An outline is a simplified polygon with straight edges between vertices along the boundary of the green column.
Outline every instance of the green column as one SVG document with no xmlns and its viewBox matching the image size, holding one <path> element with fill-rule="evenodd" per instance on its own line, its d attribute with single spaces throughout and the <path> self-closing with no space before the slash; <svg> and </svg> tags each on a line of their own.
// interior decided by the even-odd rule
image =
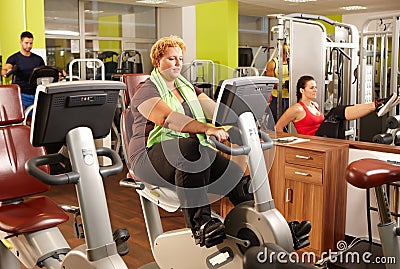
<svg viewBox="0 0 400 269">
<path fill-rule="evenodd" d="M 19 0 L 20 1 L 0 1 L 0 23 L 1 27 L 0 36 L 0 53 L 2 56 L 2 60 L 3 66 L 10 55 L 20 50 L 20 46 L 19 42 L 20 38 L 20 34 L 24 31 L 29 31 L 33 33 L 34 37 L 34 49 L 40 49 L 45 51 L 45 38 L 44 15 L 44 0 L 27 0 L 23 1 Z"/>
<path fill-rule="evenodd" d="M 114 15 L 112 16 L 100 16 L 98 20 L 98 35 L 101 37 L 105 36 L 108 37 L 122 37 L 122 31 L 121 24 L 122 26 L 122 21 L 121 15 Z M 121 47 L 121 42 L 116 40 L 99 40 L 99 46 L 100 52 L 107 50 L 112 51 L 116 51 L 114 52 L 120 53 Z"/>
<path fill-rule="evenodd" d="M 237 0 L 223 0 L 214 2 L 196 5 L 196 58 L 200 60 L 212 60 L 218 67 L 216 71 L 218 72 L 217 79 L 223 79 L 232 76 L 231 71 L 238 66 L 238 4 Z"/>
</svg>

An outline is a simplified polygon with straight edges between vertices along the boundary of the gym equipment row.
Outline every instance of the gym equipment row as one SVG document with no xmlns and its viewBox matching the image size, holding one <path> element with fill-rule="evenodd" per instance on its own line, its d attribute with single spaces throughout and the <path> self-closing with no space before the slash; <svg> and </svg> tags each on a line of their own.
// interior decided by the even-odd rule
<svg viewBox="0 0 400 269">
<path fill-rule="evenodd" d="M 113 237 L 102 179 L 122 171 L 123 165 L 117 153 L 108 148 L 95 148 L 94 139 L 104 137 L 109 133 L 117 102 L 119 91 L 125 88 L 124 83 L 108 81 L 75 81 L 38 85 L 33 114 L 32 129 L 25 125 L 15 125 L 23 120 L 22 108 L 15 119 L 10 117 L 10 109 L 4 106 L 8 102 L 2 102 L 4 114 L 1 130 L 5 139 L 0 141 L 7 150 L 2 152 L 4 162 L 0 178 L 2 186 L 1 190 L 0 225 L 0 268 L 20 268 L 20 261 L 28 268 L 36 266 L 47 268 L 127 268 L 118 251 L 116 241 L 122 243 L 130 236 L 125 232 L 117 231 Z M 79 210 L 82 222 L 82 232 L 86 243 L 72 250 L 56 226 L 68 220 L 68 215 L 57 205 L 45 196 L 34 196 L 48 190 L 50 185 L 61 185 L 64 184 L 75 184 L 80 208 L 64 207 L 70 213 Z M 48 165 L 62 162 L 70 163 L 71 170 L 62 174 L 52 175 L 48 173 Z M 45 155 L 43 147 L 55 143 L 65 144 L 67 156 L 60 153 Z M 105 156 L 113 161 L 110 166 L 99 166 L 97 156 Z M 10 103 L 15 110 L 18 99 L 13 99 Z M 20 96 L 16 90 L 14 95 Z"/>
</svg>

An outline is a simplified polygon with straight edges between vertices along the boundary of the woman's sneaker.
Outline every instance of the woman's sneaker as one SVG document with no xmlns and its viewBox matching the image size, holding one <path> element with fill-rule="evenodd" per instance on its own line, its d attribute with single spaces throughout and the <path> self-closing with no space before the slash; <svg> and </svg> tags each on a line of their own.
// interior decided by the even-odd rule
<svg viewBox="0 0 400 269">
<path fill-rule="evenodd" d="M 200 229 L 194 232 L 195 243 L 200 245 L 201 246 L 206 246 L 206 248 L 208 248 L 214 246 L 223 242 L 223 241 L 226 237 L 225 231 L 225 227 L 221 221 L 219 219 L 215 218 L 211 218 L 208 222 L 204 223 L 200 228 Z"/>
<path fill-rule="evenodd" d="M 380 117 L 389 112 L 392 108 L 398 104 L 398 97 L 397 93 L 391 93 L 393 94 L 389 97 L 375 100 L 375 112 L 376 112 L 378 117 Z"/>
</svg>

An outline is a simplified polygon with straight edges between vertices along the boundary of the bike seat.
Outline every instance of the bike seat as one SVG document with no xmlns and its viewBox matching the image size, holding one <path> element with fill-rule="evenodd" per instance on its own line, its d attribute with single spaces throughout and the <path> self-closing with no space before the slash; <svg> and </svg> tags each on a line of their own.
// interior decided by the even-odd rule
<svg viewBox="0 0 400 269">
<path fill-rule="evenodd" d="M 365 189 L 379 186 L 385 184 L 393 182 L 400 181 L 400 166 L 394 165 L 381 160 L 369 158 L 365 158 L 353 162 L 346 168 L 345 177 L 348 182 L 352 185 L 356 187 Z"/>
<path fill-rule="evenodd" d="M 162 208 L 168 212 L 174 212 L 180 208 L 180 202 L 177 193 L 172 189 L 168 187 L 164 187 L 150 184 L 143 181 L 136 177 L 130 169 L 129 176 L 133 178 L 143 186 L 143 188 L 135 190 L 139 193 L 138 194 L 157 205 Z"/>
</svg>

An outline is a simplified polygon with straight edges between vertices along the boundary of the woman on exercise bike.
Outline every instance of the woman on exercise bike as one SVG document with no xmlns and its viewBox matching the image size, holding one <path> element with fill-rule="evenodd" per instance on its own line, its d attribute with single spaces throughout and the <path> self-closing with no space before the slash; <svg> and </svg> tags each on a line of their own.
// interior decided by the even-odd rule
<svg viewBox="0 0 400 269">
<path fill-rule="evenodd" d="M 170 186 L 177 190 L 186 225 L 192 230 L 196 243 L 202 246 L 210 247 L 221 242 L 225 237 L 224 227 L 221 221 L 212 217 L 207 193 L 226 194 L 235 205 L 241 202 L 252 199 L 252 195 L 248 193 L 249 177 L 243 177 L 244 172 L 237 164 L 218 153 L 209 146 L 206 140 L 206 136 L 214 136 L 221 142 L 227 140 L 230 135 L 222 128 L 217 128 L 208 124 L 206 119 L 211 119 L 216 103 L 200 90 L 187 81 L 181 74 L 183 59 L 183 53 L 186 47 L 182 39 L 176 36 L 163 37 L 155 43 L 151 50 L 151 58 L 154 68 L 149 79 L 144 83 L 132 98 L 131 103 L 131 111 L 134 121 L 132 128 L 133 134 L 129 144 L 130 167 L 140 179 L 153 185 Z"/>
</svg>

